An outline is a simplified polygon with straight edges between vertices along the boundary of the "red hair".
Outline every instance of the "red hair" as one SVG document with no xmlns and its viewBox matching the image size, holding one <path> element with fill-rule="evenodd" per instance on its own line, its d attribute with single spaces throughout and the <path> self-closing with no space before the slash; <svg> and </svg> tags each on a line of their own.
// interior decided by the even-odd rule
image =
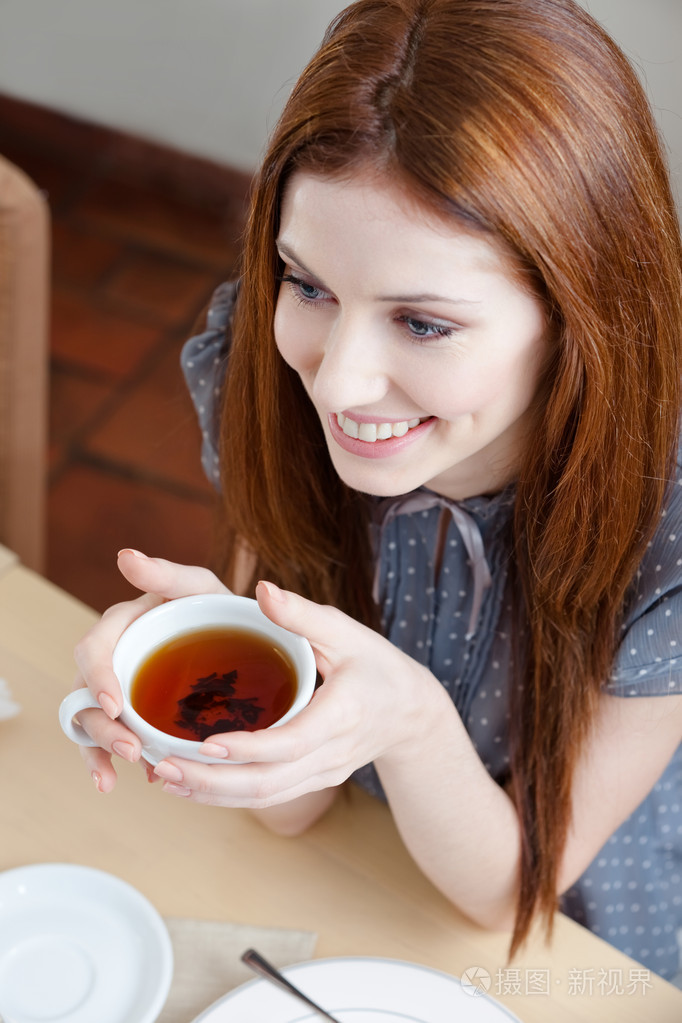
<svg viewBox="0 0 682 1023">
<path fill-rule="evenodd" d="M 511 952 L 522 942 L 537 911 L 550 923 L 557 899 L 557 872 L 570 821 L 572 773 L 616 650 L 624 602 L 646 545 L 658 522 L 676 451 L 680 402 L 681 264 L 679 228 L 661 147 L 647 100 L 632 67 L 597 23 L 572 0 L 360 0 L 338 15 L 295 87 L 273 135 L 253 191 L 222 422 L 224 516 L 232 569 L 237 540 L 256 553 L 257 572 L 375 626 L 366 498 L 347 489 L 332 469 L 320 425 L 298 379 L 278 355 L 272 332 L 279 268 L 275 245 L 282 191 L 297 168 L 334 177 L 368 164 L 404 185 L 429 209 L 486 232 L 510 251 L 546 306 L 555 346 L 541 391 L 536 426 L 518 478 L 512 542 L 522 599 L 517 613 L 525 631 L 511 722 L 511 788 L 523 834 L 519 902 Z"/>
</svg>

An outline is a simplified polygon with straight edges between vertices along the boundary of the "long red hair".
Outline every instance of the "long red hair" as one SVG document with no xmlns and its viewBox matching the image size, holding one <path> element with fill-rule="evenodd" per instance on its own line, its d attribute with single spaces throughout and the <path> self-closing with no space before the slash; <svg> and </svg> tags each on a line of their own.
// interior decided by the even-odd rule
<svg viewBox="0 0 682 1023">
<path fill-rule="evenodd" d="M 425 206 L 503 243 L 546 306 L 554 345 L 532 436 L 518 479 L 512 542 L 519 589 L 520 685 L 513 685 L 511 790 L 518 810 L 522 837 L 519 902 L 511 952 L 522 942 L 537 912 L 550 924 L 557 901 L 557 871 L 570 822 L 572 773 L 616 650 L 624 601 L 648 540 L 656 527 L 676 451 L 680 402 L 681 258 L 679 229 L 661 146 L 647 100 L 632 67 L 597 23 L 572 0 L 360 0 L 338 15 L 295 87 L 272 137 L 253 192 L 222 417 L 223 507 L 229 580 L 240 542 L 256 555 L 258 573 L 376 626 L 370 591 L 371 559 L 366 498 L 345 488 L 332 468 L 318 419 L 298 380 L 277 353 L 272 330 L 280 268 L 274 246 L 282 191 L 295 169 L 339 176 L 367 163 L 405 185 Z"/>
</svg>

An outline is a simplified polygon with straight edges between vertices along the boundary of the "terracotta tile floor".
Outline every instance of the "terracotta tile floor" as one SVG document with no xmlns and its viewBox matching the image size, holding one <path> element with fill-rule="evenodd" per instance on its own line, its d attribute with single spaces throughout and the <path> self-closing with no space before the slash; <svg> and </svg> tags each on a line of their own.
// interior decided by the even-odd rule
<svg viewBox="0 0 682 1023">
<path fill-rule="evenodd" d="M 99 610 L 135 592 L 115 571 L 116 552 L 125 545 L 174 560 L 209 565 L 214 521 L 214 496 L 200 469 L 199 433 L 179 368 L 179 350 L 215 286 L 234 272 L 248 181 L 246 177 L 0 96 L 0 153 L 24 169 L 48 196 L 53 228 L 48 546 L 46 573 L 50 579 Z"/>
</svg>

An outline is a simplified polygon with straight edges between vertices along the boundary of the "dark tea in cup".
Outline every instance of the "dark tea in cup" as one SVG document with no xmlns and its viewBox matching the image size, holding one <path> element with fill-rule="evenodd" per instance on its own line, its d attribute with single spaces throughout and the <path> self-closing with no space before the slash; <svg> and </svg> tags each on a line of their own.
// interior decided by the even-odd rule
<svg viewBox="0 0 682 1023">
<path fill-rule="evenodd" d="M 317 671 L 314 653 L 307 639 L 271 622 L 261 611 L 256 600 L 227 593 L 212 593 L 187 596 L 163 602 L 135 619 L 121 635 L 113 652 L 112 667 L 121 687 L 122 705 L 120 720 L 140 739 L 142 756 L 151 766 L 172 755 L 208 764 L 245 763 L 207 754 L 202 745 L 206 738 L 225 732 L 274 728 L 284 725 L 306 708 L 314 693 Z M 79 711 L 92 708 L 101 709 L 97 695 L 84 686 L 69 693 L 60 703 L 59 718 L 62 729 L 72 741 L 84 746 L 97 745 L 78 721 Z"/>
<path fill-rule="evenodd" d="M 207 627 L 175 636 L 155 649 L 140 665 L 133 679 L 130 691 L 130 701 L 135 711 L 155 728 L 179 738 L 202 741 L 212 735 L 238 730 L 252 731 L 268 727 L 283 717 L 292 705 L 297 691 L 296 670 L 288 654 L 268 637 L 245 628 Z"/>
</svg>

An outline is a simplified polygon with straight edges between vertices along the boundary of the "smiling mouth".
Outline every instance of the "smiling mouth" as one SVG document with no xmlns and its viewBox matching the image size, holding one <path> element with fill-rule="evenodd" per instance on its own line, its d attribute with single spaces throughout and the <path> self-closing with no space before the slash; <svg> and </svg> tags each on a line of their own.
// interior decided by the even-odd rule
<svg viewBox="0 0 682 1023">
<path fill-rule="evenodd" d="M 393 423 L 385 422 L 363 422 L 359 423 L 341 413 L 336 413 L 336 418 L 340 428 L 346 436 L 370 443 L 404 436 L 411 430 L 420 425 L 425 419 L 416 418 Z"/>
</svg>

